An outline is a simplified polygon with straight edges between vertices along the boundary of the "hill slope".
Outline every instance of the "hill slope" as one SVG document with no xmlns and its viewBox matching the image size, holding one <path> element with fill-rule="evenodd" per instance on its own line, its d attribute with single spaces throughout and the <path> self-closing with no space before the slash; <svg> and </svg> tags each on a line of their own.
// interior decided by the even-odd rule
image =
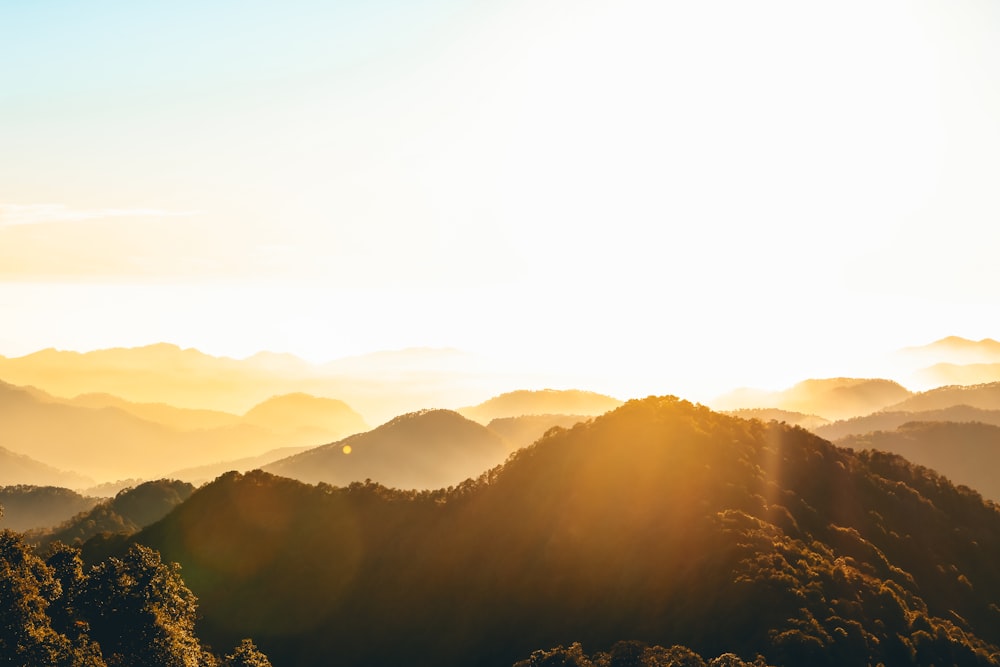
<svg viewBox="0 0 1000 667">
<path fill-rule="evenodd" d="M 436 488 L 457 484 L 503 462 L 510 450 L 509 446 L 499 435 L 451 410 L 427 410 L 401 416 L 371 431 L 355 435 L 340 441 L 312 449 L 267 465 L 264 470 L 310 483 L 321 482 L 343 486 L 368 479 L 399 488 Z"/>
<path fill-rule="evenodd" d="M 1000 426 L 982 423 L 924 422 L 908 422 L 891 431 L 878 431 L 860 435 L 848 436 L 837 441 L 838 445 L 859 449 L 874 449 L 898 454 L 913 462 L 933 469 L 948 477 L 954 483 L 969 486 L 993 501 L 1000 501 L 1000 480 L 995 472 L 1000 469 Z"/>
<path fill-rule="evenodd" d="M 133 488 L 122 490 L 115 496 L 75 516 L 49 531 L 34 537 L 33 541 L 43 545 L 58 541 L 71 545 L 85 542 L 99 533 L 120 533 L 131 534 L 160 519 L 192 494 L 195 488 L 188 483 L 166 479 L 143 483 Z"/>
<path fill-rule="evenodd" d="M 372 484 L 313 487 L 260 472 L 226 475 L 199 490 L 174 512 L 135 537 L 182 564 L 185 580 L 202 601 L 201 633 L 214 645 L 231 645 L 239 637 L 252 636 L 276 664 L 455 665 L 508 665 L 536 649 L 585 641 L 590 650 L 606 650 L 625 637 L 663 646 L 683 644 L 704 655 L 763 653 L 775 665 L 998 664 L 1000 652 L 1000 512 L 977 495 L 893 455 L 843 450 L 801 429 L 733 418 L 669 397 L 629 402 L 618 410 L 568 430 L 557 430 L 512 456 L 504 466 L 447 492 L 398 492 Z"/>
</svg>

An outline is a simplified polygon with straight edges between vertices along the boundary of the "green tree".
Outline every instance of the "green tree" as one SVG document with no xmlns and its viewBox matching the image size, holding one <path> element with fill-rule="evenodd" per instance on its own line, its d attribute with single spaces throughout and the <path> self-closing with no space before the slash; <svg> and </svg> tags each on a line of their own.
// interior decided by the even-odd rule
<svg viewBox="0 0 1000 667">
<path fill-rule="evenodd" d="M 92 637 L 98 641 L 110 666 L 149 667 L 196 667 L 211 659 L 201 649 L 194 633 L 196 599 L 181 578 L 178 564 L 163 564 L 158 552 L 140 545 L 133 545 L 121 559 L 109 558 L 93 569 L 85 583 L 78 599 L 79 607 L 90 627 Z"/>
<path fill-rule="evenodd" d="M 53 629 L 48 609 L 60 610 L 62 587 L 52 568 L 31 552 L 18 533 L 0 530 L 0 665 L 23 667 L 53 666 L 60 667 L 105 667 L 99 650 L 83 634 L 73 641 Z"/>
</svg>

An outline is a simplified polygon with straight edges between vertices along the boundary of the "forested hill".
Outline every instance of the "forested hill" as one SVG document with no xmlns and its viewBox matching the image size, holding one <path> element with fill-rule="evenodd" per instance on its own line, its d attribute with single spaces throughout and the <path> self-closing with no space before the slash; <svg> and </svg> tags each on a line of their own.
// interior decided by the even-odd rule
<svg viewBox="0 0 1000 667">
<path fill-rule="evenodd" d="M 760 652 L 772 665 L 1000 664 L 1000 511 L 977 495 L 896 456 L 843 450 L 801 429 L 725 416 L 671 397 L 632 401 L 611 413 L 567 430 L 555 430 L 478 480 L 446 491 L 401 492 L 370 484 L 312 486 L 258 472 L 222 476 L 135 538 L 183 565 L 183 578 L 202 602 L 199 634 L 213 645 L 228 646 L 251 635 L 276 665 L 509 665 L 539 649 L 582 641 L 588 651 L 605 651 L 624 638 L 664 646 L 683 644 L 708 657 L 731 651 L 749 659 Z"/>
</svg>

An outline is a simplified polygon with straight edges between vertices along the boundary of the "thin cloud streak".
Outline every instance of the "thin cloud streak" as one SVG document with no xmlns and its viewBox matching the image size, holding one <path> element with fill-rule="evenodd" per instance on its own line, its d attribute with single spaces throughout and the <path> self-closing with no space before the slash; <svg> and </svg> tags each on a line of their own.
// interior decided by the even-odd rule
<svg viewBox="0 0 1000 667">
<path fill-rule="evenodd" d="M 122 217 L 141 218 L 188 217 L 202 214 L 202 211 L 174 211 L 150 208 L 137 208 L 127 209 L 121 208 L 77 209 L 61 204 L 0 204 L 0 227 L 5 226 L 26 225 L 59 222 L 73 222 Z"/>
</svg>

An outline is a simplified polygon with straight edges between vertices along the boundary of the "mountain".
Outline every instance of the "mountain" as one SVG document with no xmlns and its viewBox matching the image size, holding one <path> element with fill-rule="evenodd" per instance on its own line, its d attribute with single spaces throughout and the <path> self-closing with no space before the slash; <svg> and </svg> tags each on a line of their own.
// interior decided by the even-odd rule
<svg viewBox="0 0 1000 667">
<path fill-rule="evenodd" d="M 11 384 L 36 386 L 54 395 L 109 394 L 137 404 L 165 404 L 176 407 L 239 414 L 274 396 L 298 393 L 345 400 L 370 423 L 380 423 L 397 415 L 429 406 L 460 406 L 471 395 L 478 395 L 511 383 L 508 371 L 493 368 L 476 356 L 456 350 L 421 348 L 387 351 L 337 360 L 324 364 L 313 364 L 292 355 L 262 352 L 244 359 L 219 357 L 165 343 L 140 347 L 99 350 L 83 353 L 50 349 L 15 358 L 0 357 L 0 377 Z M 141 417 L 160 421 L 147 413 Z"/>
<path fill-rule="evenodd" d="M 185 407 L 211 407 L 225 410 L 218 398 L 233 393 L 246 397 L 247 391 L 238 385 L 260 378 L 252 369 L 242 367 L 237 360 L 209 356 L 193 349 L 183 349 L 174 345 L 162 343 L 136 348 L 114 348 L 83 353 L 50 349 L 15 358 L 0 357 L 0 377 L 13 384 L 37 386 L 57 395 L 70 396 L 95 392 L 112 394 L 132 401 L 157 403 L 162 402 Z"/>
<path fill-rule="evenodd" d="M 78 488 L 84 487 L 93 484 L 93 480 L 75 473 L 63 471 L 35 460 L 25 455 L 15 453 L 0 446 L 0 486 L 6 486 L 18 484 Z"/>
<path fill-rule="evenodd" d="M 512 448 L 517 449 L 531 444 L 541 437 L 550 429 L 555 427 L 569 428 L 581 421 L 587 421 L 590 417 L 581 415 L 535 414 L 516 417 L 495 418 L 487 424 L 487 428 L 496 433 L 506 440 Z"/>
<path fill-rule="evenodd" d="M 470 419 L 486 424 L 494 419 L 527 415 L 563 414 L 595 416 L 616 408 L 622 404 L 618 399 L 588 391 L 546 389 L 537 391 L 521 390 L 505 393 L 494 397 L 478 405 L 459 408 L 457 412 Z"/>
<path fill-rule="evenodd" d="M 923 411 L 944 409 L 956 406 L 969 406 L 985 410 L 995 410 L 1000 409 L 1000 382 L 968 386 L 946 386 L 915 394 L 907 399 L 889 406 L 887 410 L 918 412 Z"/>
<path fill-rule="evenodd" d="M 995 502 L 1000 502 L 1000 481 L 995 473 L 1000 467 L 1000 426 L 975 422 L 967 423 L 939 422 L 908 422 L 891 431 L 877 431 L 859 435 L 847 436 L 836 441 L 837 445 L 858 449 L 873 449 L 898 454 L 913 462 L 933 469 L 948 477 L 952 482 L 970 487 Z"/>
<path fill-rule="evenodd" d="M 550 434 L 513 454 L 504 465 L 446 491 L 397 491 L 369 482 L 344 487 L 311 486 L 262 472 L 230 473 L 199 489 L 174 511 L 133 538 L 183 566 L 184 579 L 200 600 L 199 634 L 211 645 L 229 645 L 249 635 L 278 664 L 455 665 L 508 666 L 537 650 L 585 640 L 590 651 L 608 651 L 624 638 L 661 646 L 684 645 L 702 655 L 762 656 L 773 665 L 1000 665 L 1000 510 L 977 494 L 894 454 L 841 449 L 803 429 L 722 415 L 671 397 L 630 401 L 611 413 Z"/>
<path fill-rule="evenodd" d="M 832 441 L 852 435 L 860 435 L 876 431 L 891 431 L 909 422 L 980 422 L 988 424 L 1000 425 L 1000 410 L 986 410 L 965 405 L 957 405 L 947 408 L 914 412 L 900 411 L 881 411 L 865 416 L 825 424 L 809 429 L 818 435 Z"/>
<path fill-rule="evenodd" d="M 90 393 L 63 400 L 50 398 L 50 402 L 58 401 L 70 405 L 96 409 L 111 407 L 116 408 L 144 420 L 161 424 L 177 430 L 192 430 L 218 428 L 235 426 L 241 422 L 241 417 L 235 414 L 214 410 L 181 408 L 163 403 L 138 403 L 129 401 L 114 395 L 102 393 Z"/>
<path fill-rule="evenodd" d="M 314 438 L 316 443 L 341 438 L 364 431 L 369 428 L 360 415 L 344 402 L 333 399 L 317 397 L 302 393 L 295 393 L 273 397 L 255 406 L 242 417 L 244 423 L 265 428 L 284 435 L 297 434 Z"/>
<path fill-rule="evenodd" d="M 949 336 L 924 346 L 903 348 L 900 352 L 901 356 L 927 364 L 941 363 L 964 364 L 1000 363 L 1000 342 L 989 338 L 975 341 L 957 336 Z"/>
<path fill-rule="evenodd" d="M 712 404 L 716 409 L 732 411 L 740 409 L 771 408 L 815 415 L 831 420 L 843 419 L 869 414 L 893 404 L 897 404 L 911 396 L 911 392 L 894 381 L 882 379 L 831 378 L 805 380 L 784 391 L 769 392 L 747 389 L 738 390 L 714 400 Z"/>
<path fill-rule="evenodd" d="M 950 336 L 925 346 L 905 348 L 896 354 L 896 365 L 906 369 L 917 385 L 927 387 L 936 387 L 944 385 L 968 385 L 1000 381 L 1000 342 L 988 338 L 976 341 L 954 336 Z"/>
<path fill-rule="evenodd" d="M 58 462 L 60 467 L 103 481 L 134 477 L 154 478 L 172 469 L 255 455 L 289 443 L 289 436 L 275 434 L 259 427 L 243 424 L 230 427 L 183 431 L 142 419 L 116 407 L 90 408 L 67 404 L 40 397 L 37 392 L 0 382 L 0 447 L 47 462 Z"/>
<path fill-rule="evenodd" d="M 160 519 L 175 507 L 191 496 L 194 490 L 192 485 L 184 482 L 163 479 L 143 483 L 135 487 L 122 490 L 114 497 L 85 510 L 48 531 L 34 537 L 33 541 L 43 546 L 58 541 L 71 545 L 80 544 L 101 533 L 119 533 L 132 534 Z"/>
<path fill-rule="evenodd" d="M 269 451 L 257 456 L 249 457 L 178 470 L 168 474 L 166 478 L 182 480 L 198 485 L 212 480 L 226 472 L 233 471 L 244 472 L 265 467 L 269 464 L 308 450 L 313 447 L 284 447 Z"/>
<path fill-rule="evenodd" d="M 830 421 L 818 416 L 771 408 L 755 408 L 753 409 L 743 409 L 728 411 L 727 414 L 744 419 L 758 419 L 762 421 L 777 421 L 784 422 L 790 425 L 797 426 L 814 431 L 818 428 L 830 424 Z"/>
<path fill-rule="evenodd" d="M 50 486 L 15 485 L 0 487 L 0 507 L 3 511 L 0 517 L 0 529 L 9 529 L 17 531 L 46 528 L 56 525 L 81 512 L 89 509 L 99 502 L 99 498 L 87 497 L 65 488 Z"/>
<path fill-rule="evenodd" d="M 425 489 L 455 485 L 503 462 L 511 448 L 498 434 L 454 412 L 446 410 L 425 410 L 401 416 L 369 432 L 358 434 L 337 442 L 312 449 L 264 466 L 265 471 L 311 483 L 320 482 L 343 486 L 368 479 L 396 487 Z"/>
<path fill-rule="evenodd" d="M 0 416 L 5 426 L 0 432 L 0 446 L 21 454 L 58 462 L 62 466 L 101 480 L 138 477 L 155 478 L 175 469 L 219 464 L 217 462 L 255 458 L 277 448 L 313 446 L 368 429 L 360 415 L 342 401 L 299 394 L 275 396 L 254 407 L 242 416 L 216 411 L 179 408 L 170 405 L 134 403 L 108 394 L 85 394 L 72 399 L 59 398 L 32 387 L 20 387 L 0 382 Z M 9 483 L 47 483 L 76 487 L 91 486 L 94 481 L 79 477 L 51 477 L 51 472 L 42 474 L 37 466 L 30 471 L 23 462 L 0 470 L 0 480 Z"/>
</svg>

